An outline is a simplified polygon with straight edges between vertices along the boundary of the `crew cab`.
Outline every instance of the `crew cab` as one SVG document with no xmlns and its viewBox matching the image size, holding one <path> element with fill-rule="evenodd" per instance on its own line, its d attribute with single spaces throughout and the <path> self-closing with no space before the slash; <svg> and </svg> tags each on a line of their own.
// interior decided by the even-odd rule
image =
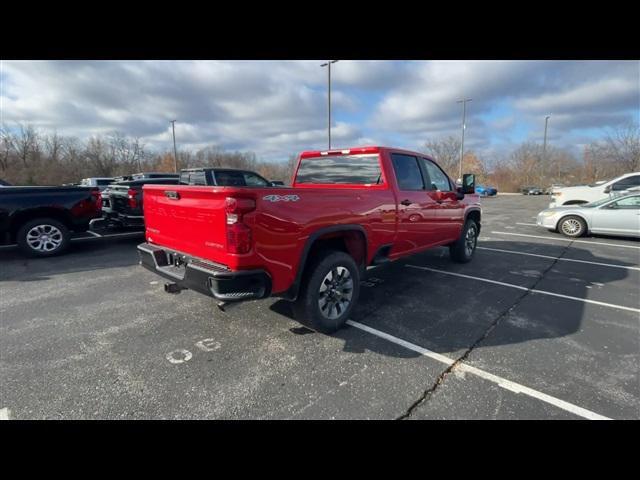
<svg viewBox="0 0 640 480">
<path fill-rule="evenodd" d="M 229 302 L 277 296 L 293 301 L 295 313 L 302 321 L 318 331 L 332 332 L 344 325 L 359 296 L 360 281 L 369 266 L 382 264 L 437 246 L 448 246 L 453 261 L 467 262 L 472 259 L 480 230 L 481 210 L 473 175 L 464 175 L 462 187 L 457 187 L 433 159 L 423 154 L 389 147 L 360 147 L 348 149 L 300 153 L 290 187 L 165 186 L 148 184 L 143 187 L 146 242 L 138 246 L 141 265 L 166 279 L 165 290 L 174 294 L 188 288 L 217 299 L 223 309 Z"/>
<path fill-rule="evenodd" d="M 69 245 L 72 232 L 86 232 L 91 219 L 101 216 L 101 199 L 99 187 L 55 186 L 13 186 L 0 188 L 0 244 L 17 244 L 26 255 L 44 257 L 62 253 Z"/>
<path fill-rule="evenodd" d="M 611 196 L 623 195 L 632 192 L 636 188 L 640 186 L 640 172 L 633 172 L 618 177 L 609 181 L 600 181 L 589 185 L 558 188 L 554 188 L 551 194 L 552 198 L 548 208 L 553 208 L 559 206 L 564 206 L 586 204 Z"/>
</svg>

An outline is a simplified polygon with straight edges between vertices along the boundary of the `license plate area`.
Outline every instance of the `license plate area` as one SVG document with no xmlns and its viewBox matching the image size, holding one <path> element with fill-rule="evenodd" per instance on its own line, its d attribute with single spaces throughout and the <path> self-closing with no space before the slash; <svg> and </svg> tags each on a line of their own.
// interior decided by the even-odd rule
<svg viewBox="0 0 640 480">
<path fill-rule="evenodd" d="M 185 274 L 186 270 L 187 261 L 185 256 L 174 252 L 166 254 L 167 261 L 167 265 L 158 267 L 158 269 L 171 276 L 175 278 L 180 280 L 184 279 Z"/>
</svg>

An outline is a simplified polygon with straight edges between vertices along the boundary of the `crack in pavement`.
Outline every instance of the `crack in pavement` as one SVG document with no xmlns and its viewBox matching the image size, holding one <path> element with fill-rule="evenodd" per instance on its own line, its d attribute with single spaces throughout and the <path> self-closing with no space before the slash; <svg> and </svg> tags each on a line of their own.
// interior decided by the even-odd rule
<svg viewBox="0 0 640 480">
<path fill-rule="evenodd" d="M 498 325 L 500 321 L 511 313 L 537 286 L 544 278 L 546 274 L 550 271 L 573 244 L 573 239 L 543 272 L 532 286 L 515 300 L 513 304 L 495 318 L 480 337 L 457 359 L 446 369 L 440 374 L 432 386 L 425 390 L 421 396 L 402 414 L 395 420 L 403 420 L 409 418 L 420 405 L 429 400 L 446 378 L 456 367 L 467 359 L 471 353 L 481 342 L 485 340 Z"/>
</svg>

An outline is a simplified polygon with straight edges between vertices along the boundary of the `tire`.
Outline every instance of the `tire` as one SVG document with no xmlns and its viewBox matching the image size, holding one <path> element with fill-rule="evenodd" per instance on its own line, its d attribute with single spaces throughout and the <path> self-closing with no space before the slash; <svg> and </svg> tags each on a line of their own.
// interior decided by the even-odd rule
<svg viewBox="0 0 640 480">
<path fill-rule="evenodd" d="M 557 230 L 564 235 L 568 237 L 575 238 L 583 236 L 587 231 L 587 225 L 585 221 L 580 216 L 570 215 L 565 217 L 561 218 L 557 225 Z"/>
<path fill-rule="evenodd" d="M 307 324 L 316 331 L 323 333 L 333 333 L 344 326 L 352 310 L 358 299 L 360 286 L 360 275 L 358 267 L 351 256 L 341 251 L 329 250 L 316 260 L 305 273 L 305 277 L 298 298 L 294 304 L 294 313 L 299 322 Z"/>
<path fill-rule="evenodd" d="M 471 219 L 467 219 L 460 236 L 454 243 L 450 245 L 450 256 L 452 260 L 458 263 L 467 263 L 472 260 L 477 245 L 478 227 L 475 221 Z"/>
<path fill-rule="evenodd" d="M 29 256 L 38 257 L 48 257 L 60 254 L 68 248 L 70 241 L 70 233 L 67 227 L 59 221 L 51 218 L 37 218 L 26 223 L 20 227 L 17 233 L 16 238 L 17 243 L 22 252 Z"/>
</svg>

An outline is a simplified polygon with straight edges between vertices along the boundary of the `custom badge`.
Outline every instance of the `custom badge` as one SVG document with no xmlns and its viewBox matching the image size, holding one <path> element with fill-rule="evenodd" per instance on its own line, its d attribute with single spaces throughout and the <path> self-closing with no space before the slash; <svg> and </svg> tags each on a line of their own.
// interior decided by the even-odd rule
<svg viewBox="0 0 640 480">
<path fill-rule="evenodd" d="M 295 195 L 267 195 L 263 197 L 263 201 L 264 200 L 272 202 L 278 202 L 282 201 L 287 202 L 295 202 L 299 200 L 300 198 L 299 196 L 294 194 Z"/>
</svg>

